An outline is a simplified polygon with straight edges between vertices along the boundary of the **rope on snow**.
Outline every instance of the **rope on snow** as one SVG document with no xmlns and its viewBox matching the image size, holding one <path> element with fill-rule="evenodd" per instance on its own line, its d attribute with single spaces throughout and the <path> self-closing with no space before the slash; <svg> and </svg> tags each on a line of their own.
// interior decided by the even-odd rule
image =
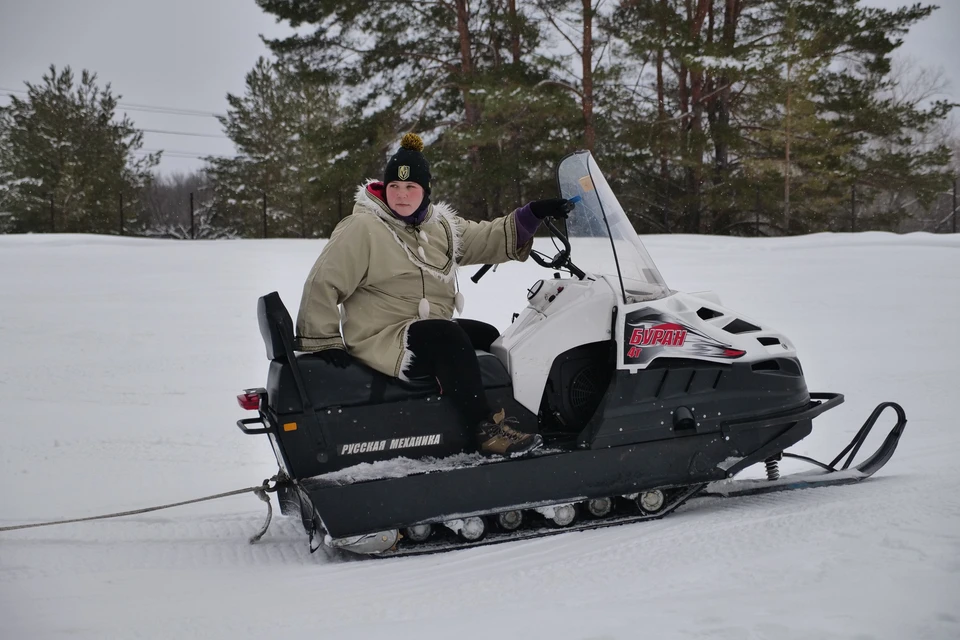
<svg viewBox="0 0 960 640">
<path fill-rule="evenodd" d="M 272 507 L 268 493 L 277 491 L 280 483 L 275 475 L 273 478 L 265 480 L 259 486 L 236 490 L 184 501 L 140 509 L 97 516 L 0 527 L 0 532 L 12 531 L 16 530 L 106 519 L 146 513 L 191 504 L 252 492 L 261 500 L 267 504 L 267 517 L 260 530 L 250 538 L 250 544 L 257 543 L 267 531 L 272 518 Z M 274 482 L 273 486 L 269 485 L 272 480 Z"/>
</svg>

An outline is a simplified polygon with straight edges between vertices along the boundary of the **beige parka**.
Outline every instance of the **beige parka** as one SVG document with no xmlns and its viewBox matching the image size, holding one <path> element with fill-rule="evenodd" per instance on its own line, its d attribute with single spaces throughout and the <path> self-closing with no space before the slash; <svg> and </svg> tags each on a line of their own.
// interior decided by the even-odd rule
<svg viewBox="0 0 960 640">
<path fill-rule="evenodd" d="M 339 223 L 313 266 L 305 283 L 296 325 L 299 350 L 310 352 L 342 347 L 363 363 L 385 374 L 403 379 L 413 357 L 407 346 L 407 329 L 413 322 L 422 319 L 451 319 L 457 303 L 456 267 L 463 265 L 502 263 L 511 260 L 525 261 L 529 255 L 533 241 L 517 248 L 516 212 L 490 221 L 476 222 L 463 219 L 449 206 L 443 203 L 431 204 L 421 225 L 411 226 L 394 216 L 384 201 L 367 188 L 372 181 L 359 187 L 353 212 Z"/>
</svg>

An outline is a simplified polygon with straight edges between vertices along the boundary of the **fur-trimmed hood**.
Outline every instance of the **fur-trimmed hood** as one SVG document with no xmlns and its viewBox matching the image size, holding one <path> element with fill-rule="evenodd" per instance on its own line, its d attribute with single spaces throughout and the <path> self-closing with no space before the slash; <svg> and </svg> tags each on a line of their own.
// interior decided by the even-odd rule
<svg viewBox="0 0 960 640">
<path fill-rule="evenodd" d="M 389 222 L 406 224 L 391 211 L 384 200 L 380 198 L 370 189 L 371 185 L 382 185 L 383 183 L 375 179 L 369 179 L 357 187 L 355 195 L 355 203 L 361 207 Z M 444 202 L 430 203 L 428 212 L 421 224 L 427 224 L 431 222 L 436 222 L 435 216 L 440 216 L 446 219 L 450 224 L 456 224 L 459 215 L 453 207 Z"/>
<path fill-rule="evenodd" d="M 356 192 L 354 213 L 362 212 L 372 214 L 389 229 L 393 238 L 404 250 L 408 258 L 414 266 L 433 276 L 446 282 L 454 279 L 461 253 L 462 220 L 451 206 L 443 202 L 431 203 L 424 218 L 420 224 L 412 227 L 392 212 L 384 201 L 370 189 L 370 185 L 383 184 L 376 180 L 371 179 L 360 185 Z M 447 244 L 447 261 L 443 266 L 429 263 L 420 244 L 430 242 L 430 236 L 439 231 L 433 225 L 438 225 L 443 229 Z M 415 247 L 403 240 L 398 233 L 402 230 L 406 232 L 412 231 L 417 238 Z"/>
</svg>

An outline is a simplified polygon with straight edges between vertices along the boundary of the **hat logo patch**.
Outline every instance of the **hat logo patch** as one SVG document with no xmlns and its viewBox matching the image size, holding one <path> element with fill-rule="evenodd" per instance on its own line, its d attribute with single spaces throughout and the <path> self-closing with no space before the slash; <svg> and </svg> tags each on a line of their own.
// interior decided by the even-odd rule
<svg viewBox="0 0 960 640">
<path fill-rule="evenodd" d="M 398 178 L 403 181 L 407 180 L 410 176 L 410 166 L 406 165 L 402 165 L 398 167 Z"/>
</svg>

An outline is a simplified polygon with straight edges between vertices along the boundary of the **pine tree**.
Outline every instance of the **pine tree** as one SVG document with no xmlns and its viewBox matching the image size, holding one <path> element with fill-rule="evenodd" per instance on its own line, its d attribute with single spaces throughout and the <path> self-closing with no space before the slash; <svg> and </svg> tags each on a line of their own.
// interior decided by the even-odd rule
<svg viewBox="0 0 960 640">
<path fill-rule="evenodd" d="M 943 187 L 949 151 L 929 136 L 954 105 L 892 98 L 891 57 L 907 30 L 934 10 L 918 4 L 893 11 L 863 6 L 861 0 L 581 0 L 397 2 L 378 4 L 376 10 L 348 0 L 257 0 L 263 8 L 299 28 L 297 36 L 269 43 L 278 56 L 308 59 L 310 73 L 343 88 L 340 173 L 347 184 L 377 174 L 404 131 L 421 131 L 427 140 L 438 196 L 451 200 L 468 217 L 487 218 L 533 198 L 555 193 L 552 172 L 558 158 L 576 148 L 592 148 L 639 230 L 777 234 L 846 228 L 852 189 L 866 202 L 876 203 L 887 186 L 924 200 Z M 873 215 L 874 224 L 895 228 L 904 211 Z"/>
<path fill-rule="evenodd" d="M 346 88 L 346 101 L 356 117 L 353 126 L 344 131 L 348 167 L 366 167 L 376 177 L 405 131 L 417 131 L 425 136 L 438 198 L 452 202 L 465 216 L 481 219 L 497 216 L 528 199 L 555 192 L 552 166 L 580 135 L 570 117 L 576 107 L 564 91 L 542 82 L 550 78 L 540 48 L 542 35 L 536 23 L 536 7 L 511 0 L 382 3 L 372 12 L 368 6 L 345 0 L 257 0 L 262 8 L 300 28 L 301 35 L 269 43 L 276 55 L 308 58 L 312 71 Z M 308 34 L 302 25 L 314 26 Z"/>
<path fill-rule="evenodd" d="M 245 236 L 263 235 L 263 205 L 265 196 L 267 209 L 267 234 L 276 237 L 310 237 L 329 234 L 344 212 L 337 206 L 340 179 L 336 167 L 340 120 L 335 95 L 309 75 L 287 65 L 272 63 L 261 58 L 246 76 L 246 93 L 242 96 L 228 95 L 229 108 L 226 116 L 220 119 L 226 133 L 241 153 L 235 158 L 211 158 L 208 170 L 215 191 L 214 206 L 225 222 Z"/>
<path fill-rule="evenodd" d="M 896 81 L 890 75 L 891 56 L 905 32 L 934 9 L 917 5 L 892 11 L 864 6 L 857 0 L 646 0 L 622 4 L 615 14 L 617 31 L 628 47 L 628 55 L 654 69 L 640 75 L 633 119 L 638 125 L 624 128 L 624 146 L 633 146 L 641 160 L 635 184 L 637 191 L 657 194 L 665 225 L 693 232 L 734 233 L 788 233 L 847 228 L 851 189 L 868 192 L 894 185 L 925 197 L 943 186 L 948 150 L 940 144 L 917 145 L 914 141 L 942 121 L 953 106 L 943 102 L 893 100 L 888 96 Z M 896 228 L 895 217 L 875 221 Z"/>
<path fill-rule="evenodd" d="M 66 232 L 119 233 L 120 198 L 127 206 L 136 205 L 141 190 L 151 179 L 150 171 L 159 161 L 159 154 L 136 155 L 142 146 L 142 134 L 126 116 L 117 121 L 115 115 L 118 97 L 113 97 L 109 84 L 99 89 L 96 75 L 84 70 L 78 84 L 69 66 L 58 72 L 52 65 L 40 84 L 26 83 L 28 91 L 25 100 L 13 96 L 11 104 L 0 109 L 0 198 L 5 199 L 6 229 L 15 232 Z"/>
</svg>

